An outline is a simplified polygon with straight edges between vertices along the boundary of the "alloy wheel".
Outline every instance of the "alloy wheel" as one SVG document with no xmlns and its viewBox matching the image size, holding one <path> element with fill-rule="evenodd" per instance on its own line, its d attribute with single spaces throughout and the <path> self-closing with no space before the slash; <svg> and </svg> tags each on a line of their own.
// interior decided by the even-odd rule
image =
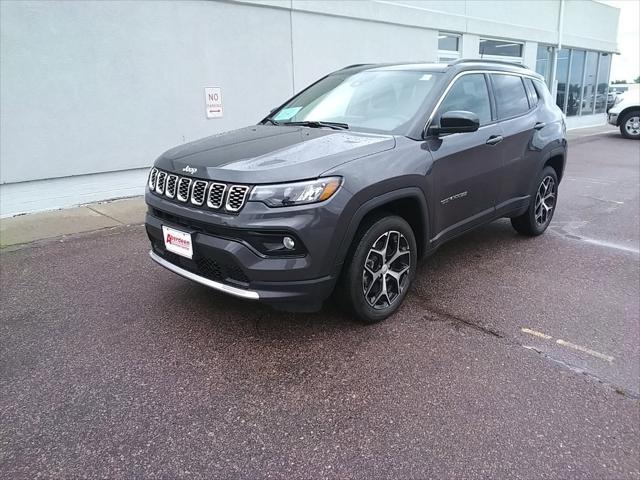
<svg viewBox="0 0 640 480">
<path fill-rule="evenodd" d="M 629 135 L 634 136 L 640 136 L 640 116 L 633 116 L 628 119 L 625 123 L 625 129 Z"/>
<path fill-rule="evenodd" d="M 378 237 L 366 256 L 362 277 L 363 293 L 369 305 L 378 310 L 388 308 L 398 299 L 409 283 L 410 263 L 410 246 L 404 235 L 397 231 L 388 231 Z"/>
<path fill-rule="evenodd" d="M 540 226 L 545 226 L 550 220 L 555 206 L 556 194 L 556 184 L 554 179 L 550 176 L 543 177 L 543 179 L 537 191 L 535 202 L 535 217 L 536 223 Z"/>
</svg>

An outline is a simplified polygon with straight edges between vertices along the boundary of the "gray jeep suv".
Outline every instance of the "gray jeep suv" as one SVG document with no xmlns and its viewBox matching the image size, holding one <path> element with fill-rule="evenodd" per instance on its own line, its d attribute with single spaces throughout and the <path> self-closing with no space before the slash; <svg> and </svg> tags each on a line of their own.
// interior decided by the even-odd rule
<svg viewBox="0 0 640 480">
<path fill-rule="evenodd" d="M 415 274 L 418 260 L 452 238 L 482 224 L 508 216 L 517 232 L 531 236 L 542 234 L 552 220 L 567 153 L 564 120 L 541 76 L 519 65 L 479 60 L 461 60 L 448 64 L 414 64 L 354 65 L 325 76 L 274 110 L 258 124 L 175 147 L 157 158 L 148 178 L 146 229 L 152 245 L 151 259 L 171 271 L 219 291 L 289 310 L 317 311 L 335 289 L 363 322 L 374 323 L 391 315 L 404 300 Z"/>
</svg>

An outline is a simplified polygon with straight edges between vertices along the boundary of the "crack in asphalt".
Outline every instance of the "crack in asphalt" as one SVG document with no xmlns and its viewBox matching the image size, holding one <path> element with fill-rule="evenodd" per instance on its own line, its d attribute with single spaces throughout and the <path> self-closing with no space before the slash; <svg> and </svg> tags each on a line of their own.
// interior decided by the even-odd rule
<svg viewBox="0 0 640 480">
<path fill-rule="evenodd" d="M 640 400 L 640 394 L 627 390 L 586 370 L 556 358 L 541 350 L 535 347 L 522 344 L 518 344 L 524 348 L 533 351 L 547 359 L 556 363 L 576 373 L 581 374 L 598 383 L 608 388 L 625 397 L 633 399 Z"/>
<path fill-rule="evenodd" d="M 423 320 L 447 323 L 455 328 L 456 325 L 470 328 L 482 334 L 497 338 L 510 345 L 520 347 L 532 351 L 557 364 L 571 371 L 585 376 L 590 380 L 603 386 L 626 398 L 640 400 L 640 393 L 630 391 L 603 378 L 594 373 L 559 359 L 535 347 L 520 343 L 515 338 L 509 337 L 499 331 L 484 325 L 477 324 L 467 319 L 440 311 L 429 306 L 425 306 L 428 313 L 422 317 Z"/>
<path fill-rule="evenodd" d="M 498 331 L 483 325 L 477 324 L 461 317 L 456 316 L 430 308 L 429 309 L 429 314 L 423 316 L 423 320 L 444 322 L 452 324 L 461 323 L 484 334 L 485 334 L 499 338 L 504 339 L 505 335 Z"/>
</svg>

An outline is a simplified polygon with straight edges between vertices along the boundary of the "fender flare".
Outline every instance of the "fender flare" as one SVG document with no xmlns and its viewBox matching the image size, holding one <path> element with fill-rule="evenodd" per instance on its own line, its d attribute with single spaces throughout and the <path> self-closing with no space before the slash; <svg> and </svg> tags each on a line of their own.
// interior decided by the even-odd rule
<svg viewBox="0 0 640 480">
<path fill-rule="evenodd" d="M 423 239 L 422 237 L 423 252 L 428 250 L 429 243 L 428 239 L 429 225 L 429 211 L 427 201 L 423 192 L 419 187 L 405 187 L 399 189 L 390 191 L 370 199 L 359 206 L 354 213 L 351 218 L 348 226 L 341 242 L 335 265 L 338 266 L 342 265 L 360 225 L 365 216 L 377 208 L 390 202 L 407 198 L 417 200 L 420 210 L 420 214 L 422 221 Z"/>
<path fill-rule="evenodd" d="M 563 172 L 566 165 L 566 158 L 567 150 L 565 146 L 560 146 L 552 149 L 545 154 L 542 159 L 541 163 L 541 167 L 551 158 L 562 154 L 563 160 Z"/>
<path fill-rule="evenodd" d="M 544 167 L 544 166 L 550 158 L 560 155 L 562 155 L 563 159 L 562 175 L 559 179 L 559 184 L 564 176 L 566 165 L 567 150 L 565 146 L 559 146 L 552 149 L 545 153 L 539 163 L 538 171 L 532 179 L 530 180 L 529 189 L 528 191 L 533 191 L 537 177 Z"/>
</svg>

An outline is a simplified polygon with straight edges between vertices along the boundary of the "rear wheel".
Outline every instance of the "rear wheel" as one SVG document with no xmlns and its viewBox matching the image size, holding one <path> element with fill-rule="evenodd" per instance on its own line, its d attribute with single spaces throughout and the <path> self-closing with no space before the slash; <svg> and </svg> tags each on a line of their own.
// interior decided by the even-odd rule
<svg viewBox="0 0 640 480">
<path fill-rule="evenodd" d="M 396 311 L 404 299 L 414 277 L 417 263 L 417 247 L 413 231 L 405 220 L 397 216 L 385 216 L 369 223 L 360 232 L 355 241 L 353 254 L 344 274 L 342 288 L 350 306 L 359 319 L 365 323 L 374 323 L 384 320 Z"/>
<path fill-rule="evenodd" d="M 637 110 L 626 113 L 620 122 L 620 130 L 623 137 L 631 139 L 640 139 L 640 110 Z"/>
<path fill-rule="evenodd" d="M 529 236 L 536 236 L 542 234 L 547 228 L 550 223 L 554 213 L 557 200 L 558 188 L 557 189 L 558 182 L 555 170 L 551 167 L 547 166 L 541 172 L 536 183 L 536 192 L 532 195 L 533 200 L 525 213 L 517 217 L 511 219 L 512 226 L 518 233 Z"/>
</svg>

